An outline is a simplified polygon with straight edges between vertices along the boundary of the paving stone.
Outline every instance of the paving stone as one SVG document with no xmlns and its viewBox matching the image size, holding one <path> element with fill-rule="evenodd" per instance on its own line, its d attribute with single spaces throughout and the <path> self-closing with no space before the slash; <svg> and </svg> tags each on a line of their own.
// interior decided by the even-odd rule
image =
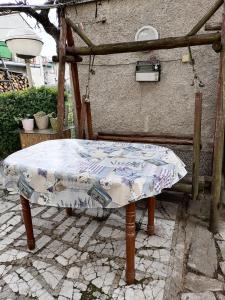
<svg viewBox="0 0 225 300">
<path fill-rule="evenodd" d="M 198 226 L 195 231 L 192 241 L 188 261 L 188 267 L 205 275 L 209 277 L 214 277 L 215 272 L 217 269 L 217 256 L 214 238 L 211 232 L 209 232 L 207 228 Z"/>
<path fill-rule="evenodd" d="M 73 242 L 78 236 L 79 233 L 81 229 L 79 228 L 72 227 L 62 238 L 62 240 L 69 242 Z"/>
<path fill-rule="evenodd" d="M 63 272 L 55 266 L 53 266 L 44 262 L 40 261 L 35 261 L 34 260 L 33 265 L 44 278 L 47 283 L 49 284 L 52 289 L 55 289 L 57 285 L 58 285 L 60 281 L 64 276 L 65 272 Z"/>
<path fill-rule="evenodd" d="M 191 291 L 197 293 L 208 291 L 222 291 L 224 288 L 224 283 L 215 279 L 207 278 L 203 276 L 199 276 L 193 273 L 188 273 L 186 276 L 184 285 L 186 289 Z"/>
<path fill-rule="evenodd" d="M 61 242 L 57 240 L 56 240 L 51 243 L 38 254 L 38 256 L 43 258 L 50 259 L 51 259 L 60 254 L 65 250 L 66 246 Z"/>
<path fill-rule="evenodd" d="M 183 293 L 181 296 L 181 300 L 216 300 L 216 298 L 212 292 L 205 292 L 203 293 Z"/>
<path fill-rule="evenodd" d="M 78 246 L 82 248 L 83 247 L 85 246 L 88 241 L 92 236 L 96 229 L 98 228 L 99 224 L 97 221 L 93 220 L 85 229 L 82 233 L 80 237 L 80 240 Z"/>
<path fill-rule="evenodd" d="M 55 258 L 61 265 L 66 266 L 76 262 L 79 262 L 87 259 L 89 255 L 87 254 L 89 253 L 83 252 L 83 253 L 77 250 L 72 248 L 69 248 L 60 255 Z"/>
<path fill-rule="evenodd" d="M 2 254 L 0 254 L 0 263 L 11 262 L 15 260 L 18 260 L 23 258 L 27 256 L 29 253 L 22 251 L 20 251 L 16 249 L 11 249 L 6 251 Z"/>
<path fill-rule="evenodd" d="M 225 259 L 225 241 L 217 241 L 217 243 L 221 252 L 221 254 L 224 261 Z"/>
<path fill-rule="evenodd" d="M 58 212 L 58 209 L 55 207 L 51 207 L 40 216 L 43 218 L 50 218 Z"/>
</svg>

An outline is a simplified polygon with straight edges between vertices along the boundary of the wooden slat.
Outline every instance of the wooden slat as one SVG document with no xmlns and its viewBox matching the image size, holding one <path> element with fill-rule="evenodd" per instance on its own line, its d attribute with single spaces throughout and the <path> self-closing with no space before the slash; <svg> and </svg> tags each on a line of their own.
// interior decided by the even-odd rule
<svg viewBox="0 0 225 300">
<path fill-rule="evenodd" d="M 78 67 L 76 62 L 71 62 L 70 66 L 71 68 L 72 79 L 73 85 L 73 90 L 75 99 L 74 108 L 74 123 L 77 116 L 77 120 L 78 128 L 77 132 L 79 132 L 80 123 L 81 113 L 81 105 L 82 107 L 81 101 L 80 86 L 79 82 Z M 74 46 L 74 42 L 72 32 L 70 26 L 67 25 L 67 40 L 68 46 Z"/>
<path fill-rule="evenodd" d="M 147 143 L 160 144 L 182 145 L 188 145 L 192 146 L 193 144 L 193 140 L 188 139 L 184 139 L 172 138 L 161 137 L 135 136 L 136 135 L 131 136 L 113 135 L 103 135 L 97 134 L 97 139 L 100 140 L 118 141 L 133 142 Z"/>
<path fill-rule="evenodd" d="M 58 53 L 59 58 L 58 77 L 58 85 L 57 106 L 57 115 L 59 122 L 59 131 L 61 135 L 63 135 L 64 117 L 64 108 L 65 106 L 64 101 L 64 97 L 65 77 L 65 63 L 63 57 L 65 56 L 66 40 L 67 27 L 65 21 L 63 14 L 62 16 L 61 14 L 60 21 L 60 36 L 58 48 L 59 54 Z"/>
<path fill-rule="evenodd" d="M 201 129 L 202 109 L 202 93 L 198 91 L 195 95 L 195 110 L 194 127 L 194 131 L 193 158 L 192 181 L 193 187 L 192 192 L 192 196 L 193 200 L 196 200 L 198 196 L 199 192 L 199 184 L 200 164 L 200 154 L 201 146 L 200 148 L 201 140 Z"/>
</svg>

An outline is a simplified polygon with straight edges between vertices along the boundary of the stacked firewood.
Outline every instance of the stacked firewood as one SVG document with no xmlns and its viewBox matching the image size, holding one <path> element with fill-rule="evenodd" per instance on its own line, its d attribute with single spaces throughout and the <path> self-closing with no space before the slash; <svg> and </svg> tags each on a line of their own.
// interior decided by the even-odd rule
<svg viewBox="0 0 225 300">
<path fill-rule="evenodd" d="M 0 93 L 9 91 L 14 90 L 22 90 L 28 87 L 29 86 L 27 77 L 22 74 L 23 73 L 18 73 L 10 72 L 11 78 L 11 82 L 2 82 L 2 80 L 6 80 L 8 79 L 4 71 L 0 71 Z"/>
</svg>

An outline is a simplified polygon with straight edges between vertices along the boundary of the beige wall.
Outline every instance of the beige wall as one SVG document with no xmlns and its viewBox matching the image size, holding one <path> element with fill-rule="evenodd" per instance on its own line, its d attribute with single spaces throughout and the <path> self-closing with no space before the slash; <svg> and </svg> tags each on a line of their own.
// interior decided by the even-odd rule
<svg viewBox="0 0 225 300">
<path fill-rule="evenodd" d="M 154 51 L 146 53 L 141 52 L 129 54 L 101 56 L 95 57 L 95 75 L 91 76 L 91 103 L 93 111 L 94 130 L 122 130 L 143 131 L 155 133 L 191 134 L 193 130 L 194 89 L 191 85 L 193 77 L 192 69 L 190 65 L 181 62 L 182 55 L 188 53 L 186 48 L 181 49 Z M 139 28 L 145 25 L 152 25 L 158 30 L 160 37 L 185 35 L 197 22 L 204 14 L 212 4 L 212 0 L 191 0 L 187 1 L 179 0 L 170 1 L 166 0 L 104 0 L 98 7 L 98 17 L 95 19 L 95 3 L 88 3 L 68 8 L 67 14 L 76 23 L 83 22 L 85 31 L 95 44 L 125 41 L 133 41 L 135 34 Z M 202 131 L 204 150 L 210 149 L 213 133 L 215 109 L 215 97 L 219 55 L 214 52 L 210 46 L 193 47 L 193 55 L 196 61 L 198 74 L 205 84 L 203 91 L 204 96 L 203 105 L 203 122 Z M 146 60 L 153 55 L 161 61 L 162 67 L 162 74 L 160 83 L 141 83 L 135 81 L 135 65 L 138 60 Z M 79 65 L 81 87 L 83 92 L 87 81 L 87 58 Z M 108 20 L 103 25 L 100 21 L 103 16 Z M 222 12 L 218 12 L 214 18 L 220 18 Z M 79 38 L 75 38 L 77 45 L 82 43 Z"/>
</svg>

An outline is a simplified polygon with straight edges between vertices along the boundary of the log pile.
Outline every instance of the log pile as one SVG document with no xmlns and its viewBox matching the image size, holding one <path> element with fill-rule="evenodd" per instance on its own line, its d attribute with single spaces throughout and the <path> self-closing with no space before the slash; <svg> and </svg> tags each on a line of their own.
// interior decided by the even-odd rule
<svg viewBox="0 0 225 300">
<path fill-rule="evenodd" d="M 29 87 L 28 80 L 26 76 L 23 75 L 25 74 L 11 72 L 11 83 L 9 82 L 4 82 L 4 80 L 7 80 L 6 75 L 4 71 L 0 71 L 0 93 L 9 91 L 14 90 L 22 90 L 28 87 Z"/>
</svg>

